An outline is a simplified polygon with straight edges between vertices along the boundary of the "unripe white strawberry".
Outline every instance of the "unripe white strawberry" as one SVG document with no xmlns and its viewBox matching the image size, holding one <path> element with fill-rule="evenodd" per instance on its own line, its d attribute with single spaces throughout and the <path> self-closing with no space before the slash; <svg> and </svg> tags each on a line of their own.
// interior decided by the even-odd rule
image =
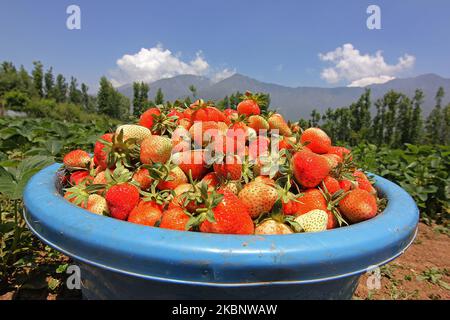
<svg viewBox="0 0 450 320">
<path fill-rule="evenodd" d="M 328 216 L 327 212 L 317 209 L 308 212 L 295 218 L 294 222 L 297 222 L 304 232 L 314 232 L 323 231 L 327 230 Z"/>
<path fill-rule="evenodd" d="M 145 138 L 152 136 L 152 135 L 151 131 L 147 128 L 139 125 L 122 125 L 118 127 L 116 131 L 116 135 L 118 135 L 122 129 L 123 133 L 124 139 L 129 139 L 131 138 L 136 139 L 138 144 L 142 142 Z"/>
<path fill-rule="evenodd" d="M 99 215 L 103 215 L 109 213 L 108 207 L 105 198 L 97 194 L 91 194 L 88 199 L 87 206 L 87 210 L 91 212 Z"/>
</svg>

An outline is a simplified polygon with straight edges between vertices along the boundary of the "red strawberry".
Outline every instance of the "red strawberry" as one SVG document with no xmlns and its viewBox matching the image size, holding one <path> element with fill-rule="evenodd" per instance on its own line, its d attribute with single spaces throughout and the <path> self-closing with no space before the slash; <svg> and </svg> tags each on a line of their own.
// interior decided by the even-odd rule
<svg viewBox="0 0 450 320">
<path fill-rule="evenodd" d="M 70 176 L 69 180 L 72 185 L 76 185 L 85 181 L 87 185 L 88 184 L 93 181 L 94 177 L 90 176 L 89 171 L 74 171 Z"/>
<path fill-rule="evenodd" d="M 121 183 L 113 186 L 107 191 L 105 196 L 111 216 L 117 219 L 126 220 L 129 214 L 138 203 L 139 201 L 139 191 L 137 187 L 128 183 Z"/>
<path fill-rule="evenodd" d="M 328 151 L 329 154 L 334 154 L 339 156 L 342 162 L 342 159 L 343 161 L 345 155 L 348 154 L 352 153 L 351 152 L 350 150 L 344 147 L 336 146 L 331 146 L 329 150 Z"/>
<path fill-rule="evenodd" d="M 154 180 L 150 177 L 148 169 L 141 167 L 133 174 L 133 178 L 132 179 L 138 183 L 139 183 L 141 190 L 145 190 L 149 189 L 153 181 Z"/>
<path fill-rule="evenodd" d="M 259 115 L 261 111 L 259 106 L 255 100 L 251 99 L 245 99 L 237 105 L 237 112 L 241 115 L 243 114 L 247 116 L 255 115 Z"/>
<path fill-rule="evenodd" d="M 360 189 L 354 189 L 347 194 L 339 203 L 339 208 L 342 214 L 344 214 L 347 219 L 353 223 L 362 221 L 370 219 L 377 215 L 377 204 L 375 196 L 364 190 Z"/>
<path fill-rule="evenodd" d="M 347 179 L 345 179 L 340 181 L 339 182 L 340 188 L 345 191 L 348 191 L 354 188 L 354 182 L 351 181 Z"/>
<path fill-rule="evenodd" d="M 214 188 L 219 184 L 220 180 L 218 176 L 215 172 L 211 172 L 207 174 L 202 178 L 201 183 L 205 183 L 210 188 Z"/>
<path fill-rule="evenodd" d="M 298 209 L 301 204 L 300 200 L 300 196 L 297 196 L 297 197 L 292 194 L 289 195 L 293 198 L 292 199 L 288 199 L 285 203 L 285 201 L 282 202 L 282 210 L 283 214 L 288 215 L 294 215 L 298 213 L 299 209 Z"/>
<path fill-rule="evenodd" d="M 376 190 L 365 174 L 361 171 L 357 170 L 352 174 L 356 177 L 356 181 L 358 185 L 358 188 L 361 189 L 368 191 L 370 193 L 375 195 L 376 194 Z"/>
<path fill-rule="evenodd" d="M 228 155 L 219 163 L 214 163 L 213 166 L 214 172 L 220 177 L 226 179 L 235 180 L 239 180 L 242 175 L 242 162 L 238 155 Z"/>
<path fill-rule="evenodd" d="M 204 150 L 190 150 L 178 153 L 173 156 L 173 163 L 177 164 L 186 175 L 189 176 L 189 172 L 192 176 L 192 179 L 196 180 L 200 179 L 205 175 L 208 170 L 206 166 Z"/>
<path fill-rule="evenodd" d="M 296 153 L 295 154 L 292 159 L 292 167 L 294 176 L 297 182 L 303 186 L 309 188 L 316 187 L 329 174 L 330 170 L 330 166 L 327 159 L 310 151 L 303 150 Z"/>
<path fill-rule="evenodd" d="M 156 203 L 149 201 L 150 202 L 144 201 L 140 201 L 136 207 L 131 211 L 128 217 L 128 221 L 134 223 L 149 226 L 153 226 L 161 219 L 162 213 L 159 207 Z"/>
<path fill-rule="evenodd" d="M 152 164 L 157 162 L 161 163 L 165 163 L 170 159 L 172 148 L 172 142 L 170 138 L 165 137 L 156 135 L 152 135 L 152 136 L 143 140 L 141 144 L 140 155 L 140 159 L 142 164 Z"/>
<path fill-rule="evenodd" d="M 103 170 L 104 170 L 108 167 L 107 164 L 107 153 L 103 150 L 105 146 L 101 141 L 97 141 L 95 144 L 94 149 L 94 163 Z M 108 133 L 103 135 L 102 135 L 100 139 L 110 142 L 112 142 L 113 135 L 112 133 Z"/>
<path fill-rule="evenodd" d="M 190 108 L 194 109 L 191 115 L 190 119 L 192 122 L 199 121 L 210 121 L 230 123 L 230 119 L 229 119 L 218 109 L 200 100 L 191 105 Z"/>
<path fill-rule="evenodd" d="M 176 166 L 171 169 L 171 170 L 168 176 L 165 180 L 160 180 L 157 186 L 159 190 L 173 190 L 178 186 L 183 183 L 187 183 L 188 181 L 187 177 L 180 167 Z"/>
<path fill-rule="evenodd" d="M 337 167 L 342 161 L 340 157 L 338 155 L 334 154 L 326 153 L 328 154 L 325 154 L 321 155 L 327 159 L 329 163 L 331 168 L 333 169 Z"/>
<path fill-rule="evenodd" d="M 79 150 L 74 150 L 68 153 L 64 156 L 63 161 L 64 165 L 69 169 L 73 169 L 88 168 L 90 163 L 91 159 L 88 153 L 82 150 L 77 149 Z"/>
<path fill-rule="evenodd" d="M 316 153 L 322 154 L 326 153 L 330 150 L 331 144 L 331 140 L 325 132 L 319 128 L 307 128 L 302 134 L 300 139 L 301 143 L 306 144 L 307 142 L 307 147 L 312 151 Z"/>
<path fill-rule="evenodd" d="M 299 202 L 297 206 L 297 215 L 301 215 L 316 209 L 327 211 L 327 206 L 326 199 L 320 191 L 321 190 L 315 189 L 308 189 L 304 192 L 302 196 L 298 198 Z"/>
<path fill-rule="evenodd" d="M 326 188 L 331 195 L 340 190 L 341 190 L 341 188 L 339 182 L 334 178 L 330 176 L 327 176 L 323 181 L 325 185 Z"/>
<path fill-rule="evenodd" d="M 159 227 L 162 228 L 175 230 L 186 231 L 186 225 L 190 219 L 190 216 L 186 214 L 186 213 L 182 208 L 178 207 L 175 207 L 168 210 L 163 213 Z"/>
<path fill-rule="evenodd" d="M 211 209 L 214 215 L 215 222 L 210 222 L 209 220 L 205 220 L 200 227 L 200 231 L 205 232 L 227 234 L 254 234 L 254 224 L 245 206 L 237 196 L 230 192 L 224 191 L 222 201 L 215 207 Z"/>
<path fill-rule="evenodd" d="M 160 115 L 161 113 L 159 109 L 155 107 L 147 110 L 140 116 L 139 125 L 143 126 L 151 130 L 154 122 L 155 117 Z"/>
</svg>

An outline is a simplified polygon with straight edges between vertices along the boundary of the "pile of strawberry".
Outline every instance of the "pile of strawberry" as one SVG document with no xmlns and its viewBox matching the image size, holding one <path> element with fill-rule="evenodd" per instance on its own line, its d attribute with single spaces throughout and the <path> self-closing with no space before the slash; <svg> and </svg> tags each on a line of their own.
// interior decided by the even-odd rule
<svg viewBox="0 0 450 320">
<path fill-rule="evenodd" d="M 93 157 L 83 150 L 74 150 L 64 156 L 63 194 L 67 200 L 91 212 L 142 225 L 178 230 L 228 234 L 288 234 L 296 232 L 313 232 L 326 230 L 373 218 L 381 210 L 380 201 L 370 179 L 354 164 L 350 150 L 343 147 L 332 146 L 330 137 L 319 128 L 302 129 L 295 123 L 287 123 L 280 114 L 261 110 L 259 96 L 247 93 L 236 109 L 220 110 L 210 103 L 199 100 L 190 105 L 162 106 L 150 108 L 141 115 L 139 123 L 119 126 L 113 133 L 105 133 L 95 144 Z"/>
</svg>

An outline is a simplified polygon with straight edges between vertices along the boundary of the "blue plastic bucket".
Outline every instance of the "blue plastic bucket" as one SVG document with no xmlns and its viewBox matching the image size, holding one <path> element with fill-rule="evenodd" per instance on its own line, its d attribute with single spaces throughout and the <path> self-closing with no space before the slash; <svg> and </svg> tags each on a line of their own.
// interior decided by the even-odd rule
<svg viewBox="0 0 450 320">
<path fill-rule="evenodd" d="M 43 241 L 57 250 L 73 258 L 81 266 L 82 293 L 85 298 L 94 299 L 350 299 L 357 285 L 360 275 L 375 265 L 382 265 L 394 259 L 404 252 L 415 238 L 419 215 L 418 208 L 410 195 L 397 185 L 379 176 L 375 176 L 377 189 L 388 199 L 388 204 L 383 213 L 370 220 L 346 227 L 317 233 L 304 233 L 288 235 L 252 236 L 223 235 L 176 231 L 138 225 L 90 213 L 66 201 L 59 193 L 56 187 L 56 173 L 61 164 L 54 164 L 37 173 L 29 182 L 24 192 L 25 218 L 30 229 Z"/>
</svg>

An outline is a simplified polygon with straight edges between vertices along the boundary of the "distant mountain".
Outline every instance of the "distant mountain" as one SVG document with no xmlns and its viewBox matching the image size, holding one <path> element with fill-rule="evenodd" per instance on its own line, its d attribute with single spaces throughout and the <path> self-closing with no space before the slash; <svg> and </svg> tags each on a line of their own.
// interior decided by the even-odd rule
<svg viewBox="0 0 450 320">
<path fill-rule="evenodd" d="M 185 97 L 192 94 L 189 90 L 189 85 L 194 85 L 198 91 L 203 89 L 212 85 L 213 83 L 209 78 L 192 75 L 181 75 L 171 78 L 158 80 L 149 84 L 150 88 L 149 97 L 154 97 L 160 87 L 164 94 L 166 100 L 175 100 L 181 97 Z M 118 88 L 118 91 L 130 98 L 134 97 L 133 96 L 133 88 L 132 84 L 127 84 Z"/>
<path fill-rule="evenodd" d="M 348 87 L 322 88 L 318 87 L 290 87 L 269 83 L 262 82 L 240 74 L 236 74 L 215 84 L 208 78 L 190 75 L 182 75 L 167 79 L 159 80 L 150 84 L 150 97 L 154 97 L 158 87 L 162 89 L 167 100 L 172 100 L 185 97 L 191 94 L 188 88 L 191 84 L 197 88 L 198 96 L 206 100 L 218 100 L 237 91 L 244 92 L 248 90 L 254 92 L 262 92 L 270 94 L 272 108 L 276 108 L 289 119 L 297 119 L 301 117 L 308 117 L 313 109 L 323 112 L 328 108 L 334 108 L 347 106 L 356 101 L 366 88 Z M 448 103 L 450 95 L 450 80 L 434 74 L 425 74 L 413 78 L 395 79 L 383 84 L 377 84 L 368 86 L 372 91 L 372 101 L 380 97 L 390 90 L 402 92 L 412 97 L 416 89 L 423 89 L 425 96 L 423 111 L 426 116 L 434 106 L 434 96 L 441 85 L 447 94 L 443 102 Z M 133 94 L 132 85 L 124 85 L 117 90 L 131 98 Z"/>
</svg>

